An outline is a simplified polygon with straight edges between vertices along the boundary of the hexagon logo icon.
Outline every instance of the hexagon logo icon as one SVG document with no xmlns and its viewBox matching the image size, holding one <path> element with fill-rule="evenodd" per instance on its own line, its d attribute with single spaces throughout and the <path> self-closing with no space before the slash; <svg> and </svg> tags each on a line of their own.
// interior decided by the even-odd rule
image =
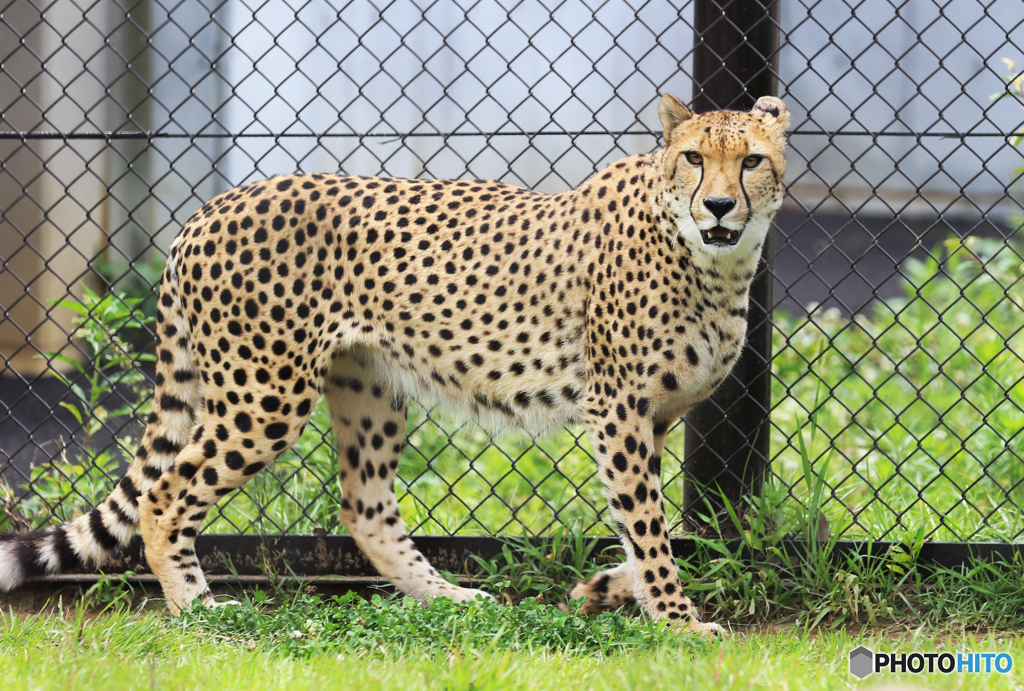
<svg viewBox="0 0 1024 691">
<path fill-rule="evenodd" d="M 849 652 L 849 669 L 850 673 L 859 679 L 863 679 L 872 674 L 873 672 L 874 653 L 862 645 Z"/>
</svg>

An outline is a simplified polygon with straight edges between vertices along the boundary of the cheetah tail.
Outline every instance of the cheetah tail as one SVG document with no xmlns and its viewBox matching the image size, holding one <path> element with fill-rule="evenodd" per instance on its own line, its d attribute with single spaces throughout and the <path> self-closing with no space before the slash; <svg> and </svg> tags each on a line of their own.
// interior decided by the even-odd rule
<svg viewBox="0 0 1024 691">
<path fill-rule="evenodd" d="M 30 578 L 82 568 L 96 568 L 108 561 L 115 549 L 127 546 L 134 536 L 139 519 L 138 501 L 164 472 L 174 464 L 175 457 L 189 439 L 198 406 L 202 405 L 202 384 L 196 372 L 190 349 L 189 326 L 181 308 L 176 277 L 170 262 L 163 278 L 158 319 L 158 360 L 153 408 L 139 448 L 127 471 L 109 495 L 89 512 L 62 525 L 24 533 L 0 534 L 0 591 L 10 591 Z"/>
</svg>

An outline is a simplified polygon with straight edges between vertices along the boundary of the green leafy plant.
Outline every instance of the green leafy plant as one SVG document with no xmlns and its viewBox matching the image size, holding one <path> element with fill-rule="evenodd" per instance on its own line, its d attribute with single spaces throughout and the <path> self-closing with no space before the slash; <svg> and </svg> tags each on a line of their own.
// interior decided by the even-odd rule
<svg viewBox="0 0 1024 691">
<path fill-rule="evenodd" d="M 133 455 L 138 439 L 131 431 L 104 449 L 95 449 L 95 436 L 117 418 L 128 417 L 141 421 L 149 413 L 152 389 L 139 364 L 155 360 L 152 354 L 135 352 L 118 334 L 128 330 L 143 328 L 151 319 L 140 315 L 136 309 L 142 298 L 127 298 L 115 292 L 102 296 L 84 286 L 82 298 L 60 300 L 56 305 L 75 312 L 74 322 L 77 326 L 73 336 L 81 345 L 85 356 L 82 361 L 60 353 L 49 353 L 45 357 L 65 363 L 70 369 L 69 375 L 55 370 L 54 375 L 67 385 L 77 400 L 62 401 L 60 405 L 70 412 L 80 426 L 82 437 L 77 454 L 70 452 L 68 443 L 63 444 L 58 458 L 32 467 L 29 482 L 22 486 L 28 492 L 19 500 L 8 500 L 2 529 L 33 528 L 68 521 L 94 505 L 113 489 L 121 463 Z M 113 408 L 106 407 L 116 386 L 125 386 L 139 403 L 124 403 Z M 7 495 L 14 496 L 8 487 Z"/>
<path fill-rule="evenodd" d="M 103 610 L 116 609 L 130 606 L 135 595 L 135 589 L 128 579 L 136 577 L 136 573 L 132 571 L 126 571 L 122 574 L 109 575 L 101 573 L 97 581 L 88 588 L 83 597 L 87 606 L 94 608 L 98 607 Z"/>
<path fill-rule="evenodd" d="M 109 250 L 95 260 L 94 265 L 96 271 L 112 293 L 116 293 L 126 300 L 131 300 L 135 311 L 147 325 L 155 318 L 157 312 L 158 288 L 166 262 L 166 255 L 157 248 L 153 248 L 143 257 L 137 257 L 131 261 L 121 255 Z M 149 349 L 152 345 L 153 335 L 148 329 L 128 326 L 118 330 L 117 336 L 140 352 Z"/>
<path fill-rule="evenodd" d="M 563 600 L 568 589 L 578 581 L 587 579 L 598 569 L 605 565 L 622 561 L 618 554 L 608 556 L 595 553 L 596 539 L 585 534 L 580 523 L 576 521 L 543 541 L 532 541 L 527 538 L 505 538 L 500 555 L 486 560 L 474 555 L 473 558 L 479 568 L 482 587 L 503 593 L 506 602 L 516 602 L 528 597 L 551 603 Z"/>
<path fill-rule="evenodd" d="M 998 510 L 1003 505 L 1018 505 L 1024 498 L 1024 478 L 1019 460 L 1024 452 L 1024 387 L 1018 375 L 1024 363 L 1024 284 L 1021 279 L 1024 251 L 1018 239 L 952 238 L 935 247 L 926 259 L 908 259 L 903 265 L 904 297 L 876 303 L 868 313 L 849 319 L 825 312 L 812 319 L 776 314 L 773 396 L 773 470 L 785 484 L 794 485 L 806 472 L 806 459 L 838 494 L 826 497 L 822 509 L 831 525 L 840 527 L 848 537 L 899 538 L 914 534 L 923 524 L 930 539 L 1013 539 L 1023 528 L 1019 512 Z M 807 440 L 802 424 L 809 401 L 814 401 L 815 434 Z"/>
</svg>

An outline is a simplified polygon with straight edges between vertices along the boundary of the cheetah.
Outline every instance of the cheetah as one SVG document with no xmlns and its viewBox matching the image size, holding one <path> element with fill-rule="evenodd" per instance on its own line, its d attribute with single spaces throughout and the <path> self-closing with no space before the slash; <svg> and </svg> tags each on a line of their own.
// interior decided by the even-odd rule
<svg viewBox="0 0 1024 691">
<path fill-rule="evenodd" d="M 668 425 L 713 392 L 735 363 L 744 344 L 749 290 L 770 224 L 782 203 L 788 109 L 779 98 L 763 97 L 747 112 L 716 111 L 696 115 L 669 93 L 658 104 L 666 148 L 621 159 L 570 191 L 548 195 L 491 181 L 391 179 L 323 174 L 284 175 L 238 187 L 209 201 L 187 222 L 172 246 L 160 288 L 156 384 L 152 410 L 137 453 L 112 493 L 92 511 L 64 525 L 1 538 L 0 589 L 10 590 L 32 577 L 105 562 L 141 528 L 146 557 L 174 614 L 198 597 L 214 606 L 193 547 L 210 507 L 264 469 L 296 441 L 321 395 L 328 403 L 339 452 L 342 523 L 381 575 L 409 596 L 467 601 L 486 593 L 447 582 L 417 551 L 398 513 L 393 484 L 405 439 L 408 396 L 444 402 L 480 418 L 536 432 L 553 425 L 580 423 L 586 426 L 627 561 L 574 586 L 570 596 L 587 598 L 584 610 L 593 613 L 635 600 L 650 617 L 708 636 L 720 627 L 702 622 L 684 591 L 671 553 L 659 472 Z"/>
</svg>

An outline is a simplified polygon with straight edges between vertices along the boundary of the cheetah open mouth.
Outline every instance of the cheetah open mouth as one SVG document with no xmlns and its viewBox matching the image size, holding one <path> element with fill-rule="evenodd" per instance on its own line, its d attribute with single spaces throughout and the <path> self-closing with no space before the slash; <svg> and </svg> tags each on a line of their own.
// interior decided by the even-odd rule
<svg viewBox="0 0 1024 691">
<path fill-rule="evenodd" d="M 730 230 L 720 225 L 709 229 L 700 231 L 704 243 L 711 245 L 737 245 L 743 230 Z"/>
</svg>

